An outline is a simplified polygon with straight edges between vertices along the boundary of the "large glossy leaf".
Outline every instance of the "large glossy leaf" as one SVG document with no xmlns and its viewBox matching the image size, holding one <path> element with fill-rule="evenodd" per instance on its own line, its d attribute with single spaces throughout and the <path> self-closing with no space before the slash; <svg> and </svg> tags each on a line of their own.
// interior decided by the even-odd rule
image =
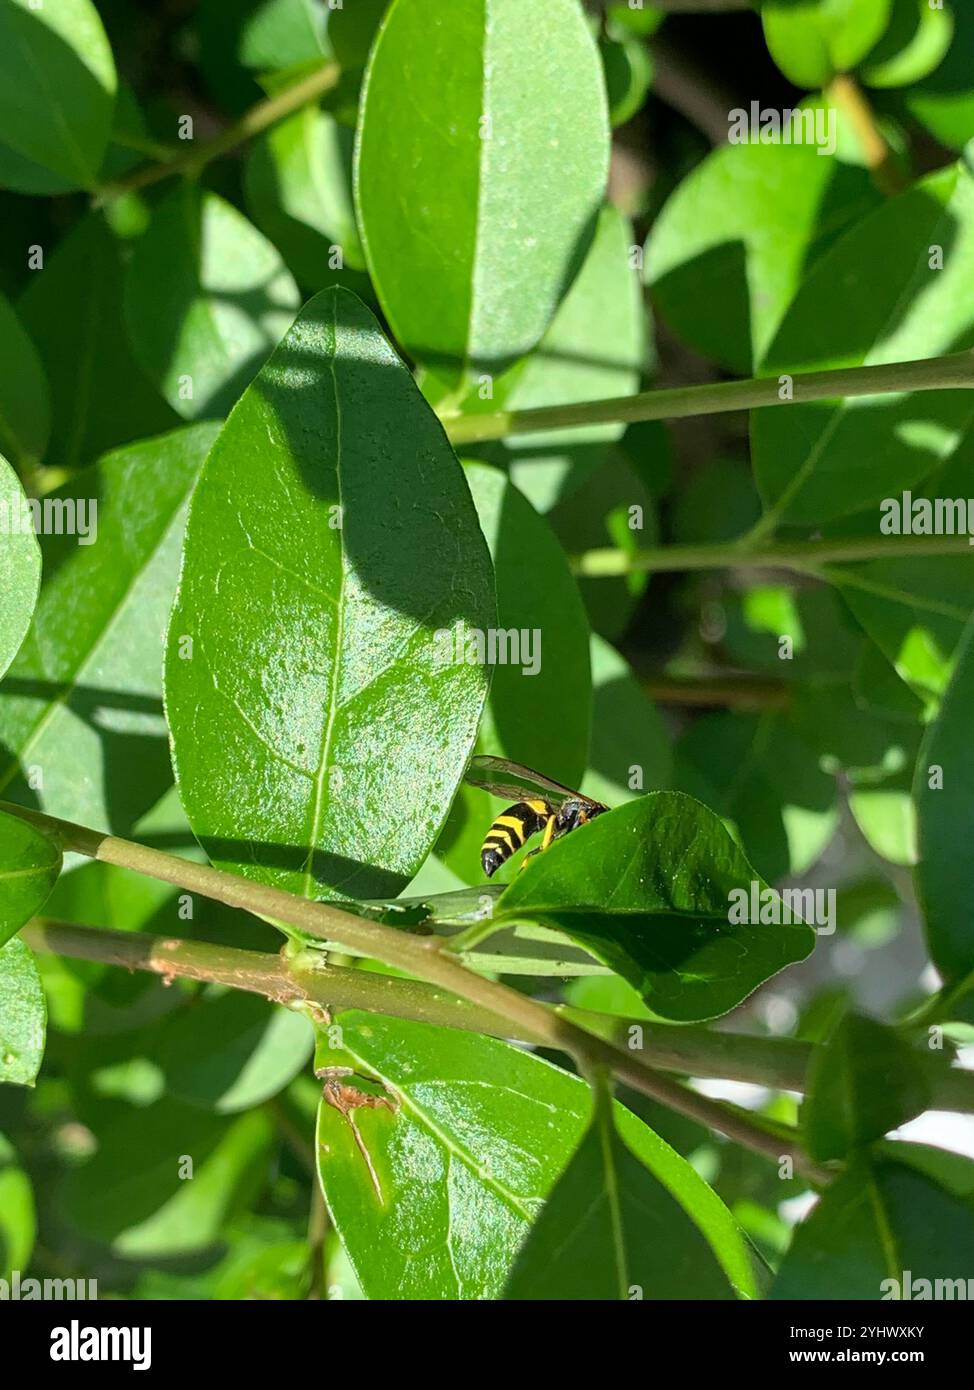
<svg viewBox="0 0 974 1390">
<path fill-rule="evenodd" d="M 723 145 L 707 156 L 677 187 L 653 225 L 646 247 L 646 274 L 658 311 L 687 344 L 739 375 L 751 375 L 766 352 L 790 302 L 811 267 L 845 229 L 880 201 L 867 170 L 846 159 L 842 150 L 832 154 L 812 144 L 749 144 Z"/>
<path fill-rule="evenodd" d="M 0 540 L 0 678 L 4 674 L 17 653 L 28 628 L 37 598 L 41 574 L 41 559 L 39 546 L 32 526 L 27 524 L 26 498 L 16 475 L 4 458 L 0 456 Z"/>
<path fill-rule="evenodd" d="M 45 462 L 71 470 L 89 462 L 106 450 L 178 425 L 179 417 L 167 406 L 135 361 L 124 328 L 122 305 L 122 269 L 119 248 L 101 215 L 89 214 L 46 257 L 44 269 L 34 271 L 17 305 L 17 313 L 36 347 L 50 384 L 52 417 L 51 438 Z"/>
<path fill-rule="evenodd" d="M 95 1155 L 70 1173 L 59 1202 L 65 1218 L 84 1235 L 108 1245 L 114 1253 L 134 1260 L 181 1256 L 202 1250 L 216 1241 L 235 1206 L 248 1199 L 261 1184 L 273 1135 L 268 1117 L 258 1110 L 229 1120 L 173 1100 L 163 1099 L 145 1107 L 104 1101 L 85 1117 L 102 1139 Z"/>
<path fill-rule="evenodd" d="M 656 792 L 627 803 L 556 842 L 509 885 L 494 909 L 494 921 L 532 920 L 561 930 L 634 985 L 657 1015 L 681 1022 L 713 1017 L 731 1010 L 773 973 L 809 954 L 815 941 L 808 926 L 730 921 L 731 890 L 760 893 L 765 885 L 713 812 L 682 793 Z"/>
<path fill-rule="evenodd" d="M 0 185 L 27 193 L 56 193 L 93 186 L 107 144 L 116 89 L 116 75 L 111 50 L 95 6 L 88 0 L 64 0 L 40 4 L 33 0 L 0 0 Z"/>
<path fill-rule="evenodd" d="M 907 1271 L 914 1283 L 913 1298 L 919 1297 L 916 1280 L 965 1280 L 969 1279 L 974 1238 L 974 1203 L 968 1198 L 954 1196 L 904 1163 L 883 1161 L 854 1165 L 828 1188 L 816 1207 L 797 1230 L 770 1294 L 775 1299 L 877 1300 L 899 1296 L 886 1281 L 895 1280 L 902 1291 Z"/>
<path fill-rule="evenodd" d="M 172 781 L 161 704 L 161 671 L 165 623 L 175 588 L 187 500 L 216 429 L 203 424 L 119 450 L 59 489 L 54 498 L 97 503 L 96 540 L 87 545 L 71 534 L 42 536 L 44 583 L 29 635 L 0 688 L 0 794 L 81 823 L 126 834 Z"/>
<path fill-rule="evenodd" d="M 237 407 L 210 455 L 196 492 L 188 526 L 181 584 L 170 627 L 166 680 L 168 712 L 181 795 L 191 824 L 215 861 L 307 896 L 338 892 L 366 898 L 395 894 L 414 875 L 440 829 L 474 740 L 487 686 L 485 668 L 454 660 L 453 640 L 473 629 L 485 632 L 495 620 L 491 567 L 467 484 L 437 421 L 365 306 L 346 291 L 328 290 L 313 298 Z"/>
<path fill-rule="evenodd" d="M 865 57 L 882 36 L 889 23 L 892 0 L 763 0 L 761 12 L 768 49 L 786 76 L 797 85 L 813 89 L 825 86 L 836 74 L 845 72 Z"/>
<path fill-rule="evenodd" d="M 393 1098 L 399 1112 L 361 1105 L 345 1114 L 326 1102 L 320 1105 L 316 1148 L 323 1191 L 360 1283 L 370 1298 L 425 1299 L 498 1298 L 519 1246 L 587 1129 L 591 1104 L 587 1084 L 539 1058 L 494 1040 L 354 1013 L 341 1015 L 342 1051 L 318 1050 L 320 1066 L 351 1065 L 360 1075 L 341 1078 L 367 1096 Z M 651 1282 L 645 1294 L 692 1297 L 754 1293 L 753 1278 L 745 1245 L 729 1213 L 688 1165 L 636 1117 L 615 1106 L 620 1142 L 626 1144 L 626 1198 L 644 1206 L 642 1230 L 666 1231 L 669 1260 L 660 1260 L 659 1249 L 642 1252 L 635 1268 Z M 592 1270 L 590 1297 L 619 1297 L 618 1282 L 606 1293 L 601 1270 Z M 387 1083 L 388 1091 L 361 1079 L 362 1075 Z M 365 1153 L 356 1142 L 353 1120 Z"/>
<path fill-rule="evenodd" d="M 600 214 L 595 237 L 578 276 L 536 349 L 494 382 L 490 394 L 472 390 L 458 408 L 465 414 L 530 408 L 632 395 L 637 389 L 646 348 L 647 327 L 637 271 L 632 266 L 634 234 L 631 224 L 614 208 L 604 208 Z M 508 438 L 484 451 L 484 457 L 509 467 L 517 486 L 540 512 L 546 512 L 590 475 L 604 456 L 608 444 L 622 437 L 623 424 L 607 424 Z"/>
<path fill-rule="evenodd" d="M 883 205 L 846 234 L 817 265 L 800 289 L 763 363 L 762 374 L 779 376 L 799 371 L 864 365 L 930 357 L 974 344 L 974 179 L 963 163 L 934 174 L 907 193 Z M 752 443 L 755 471 L 765 504 L 776 518 L 792 522 L 817 523 L 856 512 L 910 487 L 951 456 L 974 419 L 974 400 L 969 392 L 954 390 L 803 405 L 799 391 L 793 404 L 752 413 Z M 937 247 L 943 252 L 943 268 L 935 268 Z"/>
<path fill-rule="evenodd" d="M 882 1137 L 924 1110 L 929 1102 L 930 1090 L 922 1063 L 915 1050 L 894 1031 L 864 1016 L 851 1014 L 841 1019 L 827 1041 L 814 1052 L 807 1080 L 805 1100 L 800 1114 L 806 1150 L 817 1160 L 844 1158 L 852 1151 Z"/>
<path fill-rule="evenodd" d="M 45 372 L 35 348 L 6 297 L 0 293 L 0 448 L 14 460 L 35 463 L 42 458 L 46 449 L 50 430 L 50 394 Z"/>
<path fill-rule="evenodd" d="M 61 850 L 49 837 L 16 816 L 0 812 L 0 945 L 8 941 L 41 907 L 53 888 L 61 868 Z"/>
<path fill-rule="evenodd" d="M 355 220 L 351 184 L 353 133 L 327 112 L 311 104 L 270 129 L 254 144 L 246 166 L 245 183 L 248 207 L 256 224 L 278 249 L 293 273 L 302 283 L 319 289 L 335 277 L 336 252 L 340 251 L 343 264 L 351 269 L 364 270 L 364 260 Z"/>
<path fill-rule="evenodd" d="M 974 927 L 971 916 L 969 875 L 970 855 L 968 834 L 974 803 L 974 759 L 970 736 L 971 711 L 974 700 L 974 619 L 970 620 L 958 654 L 957 665 L 935 722 L 930 726 L 918 757 L 914 790 L 919 822 L 920 859 L 916 871 L 916 884 L 925 919 L 927 939 L 932 958 L 944 977 L 952 982 L 974 971 Z"/>
<path fill-rule="evenodd" d="M 225 415 L 292 323 L 300 301 L 298 290 L 277 251 L 237 209 L 217 195 L 185 183 L 170 193 L 155 207 L 150 227 L 138 243 L 126 278 L 125 313 L 133 345 L 144 367 L 174 409 L 187 419 Z"/>
<path fill-rule="evenodd" d="M 444 378 L 458 383 L 468 371 L 495 373 L 536 345 L 576 273 L 589 244 L 606 182 L 609 129 L 600 59 L 577 0 L 457 0 L 447 8 L 432 8 L 423 0 L 395 0 L 376 39 L 364 87 L 359 125 L 356 196 L 367 259 L 383 307 L 402 346 Z"/>
<path fill-rule="evenodd" d="M 589 1127 L 556 1184 L 520 1252 L 505 1291 L 505 1298 L 524 1300 L 635 1300 L 678 1297 L 714 1300 L 753 1293 L 754 1285 L 750 1276 L 734 1289 L 702 1230 L 687 1221 L 688 1210 L 723 1222 L 724 1214 L 716 1198 L 697 1177 L 687 1182 L 692 1169 L 681 1161 L 662 1170 L 660 1140 L 629 1112 L 615 1106 L 599 1085 Z"/>
<path fill-rule="evenodd" d="M 491 552 L 496 580 L 499 631 L 528 634 L 531 657 L 522 651 L 522 661 L 496 665 L 476 751 L 506 756 L 574 786 L 582 778 L 593 713 L 588 624 L 576 585 L 563 554 L 546 521 L 539 516 L 500 470 L 473 463 L 466 470 L 479 520 Z M 503 805 L 482 791 L 465 785 L 456 798 L 438 853 L 463 880 L 477 882 L 481 876 L 479 853 L 485 832 Z M 557 707 L 560 717 L 551 719 L 548 712 Z"/>
<path fill-rule="evenodd" d="M 33 1086 L 43 1059 L 46 1031 L 46 1008 L 44 991 L 32 953 L 23 941 L 12 939 L 0 948 L 0 1082 Z M 0 924 L 9 910 L 9 879 L 4 878 L 5 847 L 0 846 Z M 0 826 L 0 835 L 4 835 L 4 828 Z"/>
</svg>

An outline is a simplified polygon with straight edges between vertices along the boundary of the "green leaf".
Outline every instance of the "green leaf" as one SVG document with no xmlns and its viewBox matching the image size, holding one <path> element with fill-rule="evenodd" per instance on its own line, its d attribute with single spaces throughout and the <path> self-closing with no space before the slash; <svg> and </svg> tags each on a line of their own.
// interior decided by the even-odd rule
<svg viewBox="0 0 974 1390">
<path fill-rule="evenodd" d="M 974 971 L 974 931 L 971 927 L 968 834 L 974 802 L 974 758 L 970 737 L 970 718 L 974 693 L 974 618 L 968 624 L 957 658 L 956 667 L 935 722 L 928 728 L 917 762 L 914 792 L 919 824 L 919 860 L 915 876 L 916 889 L 924 914 L 927 940 L 933 961 L 947 981 L 954 982 Z"/>
<path fill-rule="evenodd" d="M 337 62 L 347 71 L 365 66 L 378 28 L 389 6 L 390 0 L 345 0 L 344 4 L 330 13 L 328 19 L 328 37 Z"/>
<path fill-rule="evenodd" d="M 611 451 L 592 473 L 575 468 L 563 477 L 563 494 L 546 514 L 568 556 L 577 556 L 589 550 L 612 545 L 628 556 L 654 545 L 659 537 L 656 502 L 639 471 L 620 447 Z M 609 641 L 621 641 L 649 583 L 649 575 L 637 571 L 618 578 L 580 578 L 579 586 L 593 630 Z M 665 457 L 669 440 L 664 426 L 650 421 L 650 431 L 642 439 L 644 446 Z M 517 477 L 530 476 L 531 463 L 517 469 Z M 544 486 L 544 476 L 538 479 L 539 492 Z"/>
<path fill-rule="evenodd" d="M 893 1030 L 865 1017 L 853 1013 L 842 1018 L 824 1045 L 814 1052 L 807 1079 L 801 1122 L 805 1145 L 812 1157 L 820 1161 L 845 1158 L 851 1151 L 875 1141 L 928 1108 L 930 1089 L 925 1071 L 914 1049 Z"/>
<path fill-rule="evenodd" d="M 576 274 L 590 242 L 606 183 L 609 127 L 599 55 L 576 0 L 455 0 L 448 12 L 432 14 L 425 0 L 395 0 L 376 40 L 362 93 L 355 196 L 371 276 L 393 331 L 406 350 L 456 386 L 469 372 L 494 374 L 535 347 Z"/>
<path fill-rule="evenodd" d="M 954 32 L 953 41 L 944 59 L 934 71 L 903 93 L 903 100 L 907 110 L 947 148 L 961 151 L 969 141 L 974 127 L 974 69 L 970 57 L 974 43 L 974 9 L 964 4 L 952 6 Z"/>
<path fill-rule="evenodd" d="M 475 738 L 487 686 L 485 669 L 454 660 L 454 640 L 467 629 L 486 631 L 495 620 L 490 562 L 466 482 L 440 426 L 365 306 L 347 291 L 329 290 L 314 297 L 238 405 L 211 452 L 196 491 L 188 525 L 181 584 L 170 627 L 166 677 L 168 715 L 181 794 L 191 825 L 215 862 L 307 896 L 393 897 L 416 872 L 440 830 Z"/>
<path fill-rule="evenodd" d="M 230 1214 L 258 1190 L 265 1172 L 273 1135 L 268 1117 L 257 1110 L 230 1121 L 167 1098 L 147 1106 L 132 1106 L 117 1102 L 100 1102 L 92 1115 L 86 1117 L 101 1139 L 95 1155 L 68 1174 L 60 1201 L 63 1214 L 81 1234 L 99 1241 L 124 1258 L 146 1260 L 183 1256 L 206 1249 L 218 1239 Z"/>
<path fill-rule="evenodd" d="M 152 1044 L 152 1054 L 165 1074 L 168 1095 L 213 1110 L 219 1114 L 233 1114 L 259 1105 L 281 1091 L 304 1068 L 313 1051 L 314 1033 L 307 1016 L 268 1004 L 268 1000 L 235 991 L 195 1000 L 192 1006 L 166 1018 Z"/>
<path fill-rule="evenodd" d="M 630 5 L 627 0 L 617 0 L 607 6 L 606 14 L 610 33 L 631 33 L 647 38 L 658 28 L 665 18 L 665 11 L 656 8 L 652 0 L 647 0 L 637 8 Z"/>
<path fill-rule="evenodd" d="M 499 632 L 527 634 L 528 650 L 520 647 L 520 659 L 496 665 L 475 751 L 509 757 L 574 786 L 583 774 L 591 724 L 592 704 L 588 624 L 575 582 L 551 529 L 499 470 L 475 463 L 465 468 L 479 520 L 489 547 L 495 570 Z M 484 836 L 501 806 L 484 791 L 464 785 L 457 796 L 437 852 L 467 882 L 481 878 L 479 853 Z M 545 711 L 558 707 L 558 719 L 547 718 Z"/>
<path fill-rule="evenodd" d="M 50 444 L 44 461 L 66 469 L 76 469 L 111 448 L 173 427 L 180 422 L 154 389 L 135 360 L 124 330 L 122 306 L 122 270 L 119 247 L 100 215 L 90 214 L 82 219 L 52 253 L 41 270 L 34 271 L 17 307 L 18 315 L 36 347 L 50 384 L 52 420 Z"/>
<path fill-rule="evenodd" d="M 310 104 L 270 129 L 253 145 L 245 171 L 246 202 L 255 223 L 274 244 L 299 282 L 318 289 L 335 278 L 336 254 L 340 252 L 343 264 L 354 270 L 364 270 L 364 258 L 356 226 L 351 184 L 353 133 L 320 108 Z"/>
<path fill-rule="evenodd" d="M 50 408 L 49 389 L 43 366 L 35 348 L 6 297 L 0 294 L 0 448 L 16 461 L 39 462 L 46 450 L 50 429 Z"/>
<path fill-rule="evenodd" d="M 816 266 L 799 291 L 761 367 L 764 376 L 932 357 L 974 345 L 974 180 L 963 163 L 934 174 L 903 195 L 884 204 L 847 233 Z M 966 392 L 938 391 L 807 404 L 798 399 L 777 409 L 753 411 L 751 431 L 755 473 L 770 519 L 814 525 L 870 507 L 919 481 L 953 454 L 971 426 L 974 405 Z M 934 268 L 936 247 L 943 250 L 943 268 Z"/>
<path fill-rule="evenodd" d="M 16 816 L 0 811 L 0 945 L 7 942 L 41 907 L 49 895 L 60 873 L 62 860 L 60 848 L 47 836 Z"/>
<path fill-rule="evenodd" d="M 316 1149 L 323 1193 L 363 1290 L 372 1299 L 489 1299 L 499 1297 L 515 1254 L 587 1128 L 591 1106 L 587 1084 L 537 1057 L 493 1040 L 370 1015 L 341 1014 L 342 1051 L 319 1050 L 320 1065 L 352 1065 L 361 1075 L 337 1078 L 368 1096 L 391 1097 L 399 1112 L 360 1105 L 347 1116 L 323 1101 L 319 1109 Z M 646 1261 L 673 1297 L 755 1292 L 746 1246 L 728 1212 L 687 1163 L 635 1117 L 616 1105 L 617 1124 L 637 1173 L 639 1198 L 649 1210 L 643 1219 L 665 1229 L 675 1244 L 664 1267 L 647 1251 Z M 368 1158 L 356 1144 L 353 1119 Z M 388 1093 L 362 1076 L 385 1082 Z M 693 1252 L 692 1274 L 683 1261 Z"/>
<path fill-rule="evenodd" d="M 19 1166 L 14 1148 L 4 1136 L 0 1133 L 0 1278 L 9 1280 L 14 1270 L 22 1271 L 27 1268 L 33 1249 L 36 1232 L 36 1214 L 32 1185 L 26 1172 Z"/>
<path fill-rule="evenodd" d="M 155 206 L 150 227 L 137 244 L 125 283 L 125 313 L 131 339 L 141 363 L 175 410 L 186 418 L 225 416 L 292 323 L 301 298 L 277 251 L 237 209 L 221 198 L 187 183 L 178 187 Z"/>
<path fill-rule="evenodd" d="M 821 145 L 729 144 L 713 151 L 678 185 L 654 223 L 646 247 L 646 276 L 657 310 L 686 344 L 733 372 L 750 376 L 765 354 L 788 307 L 809 272 L 842 232 L 881 201 L 866 171 L 838 153 L 829 155 Z M 807 101 L 799 108 L 805 121 L 815 119 L 823 104 Z"/>
<path fill-rule="evenodd" d="M 646 347 L 647 328 L 637 271 L 633 269 L 634 232 L 631 224 L 614 208 L 606 207 L 600 214 L 595 236 L 581 270 L 537 348 L 494 382 L 490 392 L 471 391 L 458 409 L 467 414 L 513 410 L 628 396 L 637 391 Z M 607 453 L 607 445 L 621 438 L 626 426 L 616 423 L 510 437 L 481 451 L 488 460 L 509 467 L 514 482 L 538 511 L 546 512 L 590 476 Z"/>
<path fill-rule="evenodd" d="M 64 0 L 38 5 L 28 0 L 0 0 L 0 128 L 4 132 L 0 146 L 0 185 L 25 193 L 60 193 L 77 188 L 93 188 L 107 143 L 117 82 L 111 50 L 95 6 L 88 0 Z"/>
<path fill-rule="evenodd" d="M 42 1063 L 46 1036 L 46 1008 L 44 992 L 33 955 L 25 943 L 18 939 L 6 940 L 6 944 L 0 947 L 0 1082 L 33 1087 Z M 8 877 L 9 851 L 5 822 L 11 818 L 3 816 L 0 832 L 3 842 L 0 846 L 0 929 L 8 935 L 11 907 L 11 885 Z M 49 878 L 45 892 L 38 892 L 38 882 L 32 882 L 37 906 L 41 905 L 53 878 Z M 37 907 L 31 907 L 23 920 L 32 915 Z M 26 892 L 22 884 L 18 894 Z M 21 896 L 20 908 L 25 905 Z"/>
<path fill-rule="evenodd" d="M 556 842 L 507 888 L 495 908 L 493 921 L 530 920 L 561 930 L 632 984 L 658 1016 L 684 1022 L 713 1017 L 731 1010 L 774 973 L 809 954 L 815 941 L 809 928 L 799 923 L 777 925 L 731 921 L 737 890 L 759 894 L 766 887 L 712 811 L 682 793 L 658 792 L 633 800 Z"/>
<path fill-rule="evenodd" d="M 892 0 L 763 0 L 761 12 L 766 42 L 773 58 L 787 78 L 797 85 L 813 89 L 823 87 L 836 75 L 856 66 L 869 52 L 881 37 L 889 24 Z"/>
<path fill-rule="evenodd" d="M 604 67 L 611 122 L 613 127 L 624 125 L 641 109 L 651 83 L 653 72 L 652 60 L 645 46 L 636 39 L 626 37 L 620 40 L 606 37 L 600 40 L 599 47 Z"/>
<path fill-rule="evenodd" d="M 974 1243 L 974 1204 L 969 1199 L 956 1197 L 902 1163 L 882 1161 L 873 1165 L 855 1164 L 828 1188 L 808 1218 L 797 1229 L 770 1296 L 778 1300 L 834 1300 L 899 1298 L 908 1272 L 913 1282 L 912 1298 L 933 1297 L 932 1288 L 925 1294 L 917 1292 L 917 1280 L 965 1280 L 970 1276 L 970 1253 Z"/>
<path fill-rule="evenodd" d="M 0 456 L 0 574 L 0 678 L 4 674 L 17 654 L 28 628 L 36 604 L 41 578 L 41 554 L 33 527 L 19 524 L 29 516 L 26 498 L 17 477 L 4 458 Z"/>
<path fill-rule="evenodd" d="M 611 806 L 629 799 L 634 789 L 661 789 L 669 787 L 672 773 L 672 759 L 668 734 L 660 714 L 623 657 L 598 635 L 592 635 L 591 658 L 594 700 L 591 745 L 588 768 L 580 788 L 586 795 Z"/>
<path fill-rule="evenodd" d="M 711 1221 L 727 1224 L 719 1201 L 702 1182 L 685 1161 L 660 1163 L 675 1157 L 648 1128 L 622 1107 L 614 1107 L 603 1086 L 597 1087 L 593 1118 L 521 1249 L 505 1291 L 505 1298 L 523 1300 L 727 1299 L 754 1289 L 751 1278 L 735 1290 L 718 1260 L 718 1242 L 709 1245 L 699 1218 L 706 1212 Z"/>
<path fill-rule="evenodd" d="M 84 501 L 86 527 L 98 537 L 89 545 L 81 535 L 43 534 L 44 583 L 30 632 L 0 689 L 0 794 L 86 825 L 126 834 L 172 782 L 161 702 L 161 669 L 166 618 L 175 590 L 187 499 L 217 429 L 207 425 L 188 428 L 117 451 L 55 492 L 52 498 L 75 506 Z"/>
<path fill-rule="evenodd" d="M 767 880 L 807 873 L 834 835 L 839 818 L 835 780 L 821 769 L 816 752 L 785 715 L 769 712 L 759 716 L 740 712 L 709 715 L 692 724 L 678 744 L 676 787 L 699 798 L 733 824 L 739 838 Z"/>
<path fill-rule="evenodd" d="M 893 8 L 889 27 L 877 45 L 869 54 L 861 70 L 861 76 L 868 85 L 880 88 L 912 86 L 937 68 L 949 50 L 954 33 L 954 17 L 949 9 L 932 6 L 929 0 L 893 0 Z"/>
</svg>

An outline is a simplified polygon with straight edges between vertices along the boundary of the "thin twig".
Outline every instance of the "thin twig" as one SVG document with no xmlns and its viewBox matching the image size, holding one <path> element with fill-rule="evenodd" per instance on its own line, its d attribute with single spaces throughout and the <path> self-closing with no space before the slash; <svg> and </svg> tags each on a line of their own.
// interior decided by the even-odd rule
<svg viewBox="0 0 974 1390">
<path fill-rule="evenodd" d="M 441 417 L 445 431 L 453 444 L 467 444 L 544 431 L 573 428 L 583 425 L 685 418 L 843 398 L 877 396 L 932 390 L 974 387 L 974 353 L 965 351 L 934 358 L 823 371 L 789 374 L 790 390 L 783 393 L 777 376 L 653 390 L 633 395 L 522 410 Z"/>
<path fill-rule="evenodd" d="M 296 83 L 273 96 L 260 101 L 217 137 L 198 148 L 192 146 L 168 159 L 142 166 L 97 190 L 94 205 L 99 206 L 121 194 L 145 188 L 170 177 L 181 174 L 196 177 L 210 162 L 230 152 L 249 139 L 305 106 L 319 99 L 337 85 L 341 71 L 335 63 L 327 63 Z"/>
</svg>

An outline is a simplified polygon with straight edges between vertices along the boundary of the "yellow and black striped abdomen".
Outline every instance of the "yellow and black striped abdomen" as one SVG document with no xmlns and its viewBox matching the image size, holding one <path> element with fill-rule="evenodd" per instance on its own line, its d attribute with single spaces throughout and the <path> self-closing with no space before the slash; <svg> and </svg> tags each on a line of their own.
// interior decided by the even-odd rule
<svg viewBox="0 0 974 1390">
<path fill-rule="evenodd" d="M 485 838 L 481 853 L 481 860 L 484 873 L 489 877 L 515 853 L 519 850 L 528 839 L 544 827 L 553 813 L 549 803 L 541 799 L 518 802 L 507 808 L 493 823 Z"/>
</svg>

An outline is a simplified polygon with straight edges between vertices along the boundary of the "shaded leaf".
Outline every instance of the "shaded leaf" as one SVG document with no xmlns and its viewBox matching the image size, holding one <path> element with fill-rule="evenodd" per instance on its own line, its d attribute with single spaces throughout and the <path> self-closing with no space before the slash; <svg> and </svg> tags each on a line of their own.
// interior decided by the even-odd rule
<svg viewBox="0 0 974 1390">
<path fill-rule="evenodd" d="M 43 366 L 35 348 L 6 297 L 0 294 L 0 448 L 15 461 L 38 462 L 46 450 L 50 429 L 50 408 L 49 389 Z"/>
<path fill-rule="evenodd" d="M 79 1232 L 108 1246 L 114 1253 L 129 1259 L 169 1258 L 203 1250 L 214 1243 L 234 1209 L 251 1198 L 263 1180 L 272 1139 L 270 1120 L 258 1110 L 230 1121 L 173 1100 L 164 1099 L 148 1106 L 132 1106 L 117 1102 L 101 1102 L 88 1118 L 102 1138 L 98 1150 L 89 1160 L 69 1173 L 61 1195 L 61 1212 Z"/>
<path fill-rule="evenodd" d="M 727 1220 L 718 1200 L 683 1160 L 673 1163 L 674 1154 L 630 1112 L 614 1106 L 602 1087 L 598 1088 L 592 1120 L 521 1249 L 504 1293 L 507 1299 L 542 1300 L 724 1299 L 754 1291 L 753 1279 L 738 1268 L 741 1285 L 735 1290 L 719 1260 L 716 1230 Z M 708 1216 L 712 1245 L 708 1245 L 702 1216 Z"/>
<path fill-rule="evenodd" d="M 57 0 L 56 4 L 37 5 L 29 0 L 0 0 L 0 128 L 3 132 L 0 148 L 0 185 L 25 193 L 51 194 L 94 185 L 108 139 L 117 80 L 111 49 L 95 6 L 88 0 Z"/>
<path fill-rule="evenodd" d="M 813 1158 L 824 1161 L 846 1157 L 851 1151 L 882 1137 L 928 1107 L 931 1092 L 921 1060 L 913 1048 L 893 1030 L 863 1016 L 852 1014 L 843 1017 L 824 1044 L 812 1054 L 801 1117 L 805 1146 Z"/>
<path fill-rule="evenodd" d="M 963 163 L 934 174 L 858 223 L 822 258 L 800 288 L 763 362 L 762 376 L 932 357 L 974 344 L 974 181 Z M 753 411 L 751 431 L 755 473 L 770 519 L 815 524 L 876 506 L 876 526 L 879 530 L 878 502 L 917 482 L 952 455 L 970 429 L 974 411 L 969 392 L 953 390 L 803 404 L 800 397 L 779 409 Z"/>
<path fill-rule="evenodd" d="M 974 800 L 974 757 L 970 736 L 971 711 L 974 706 L 974 618 L 968 624 L 958 655 L 956 668 L 946 692 L 937 718 L 927 731 L 917 762 L 914 790 L 919 826 L 919 861 L 914 878 L 924 916 L 927 940 L 933 961 L 947 981 L 956 981 L 974 971 L 974 929 L 970 909 L 970 847 L 969 836 Z"/>
<path fill-rule="evenodd" d="M 36 1217 L 33 1190 L 28 1174 L 19 1166 L 14 1148 L 4 1136 L 0 1133 L 0 1278 L 8 1280 L 14 1270 L 22 1271 L 27 1268 L 33 1248 L 36 1231 Z"/>
<path fill-rule="evenodd" d="M 300 303 L 298 290 L 275 248 L 228 201 L 187 183 L 170 192 L 154 209 L 150 227 L 138 243 L 126 277 L 125 312 L 131 340 L 143 366 L 175 411 L 187 419 L 226 415 L 290 326 Z"/>
<path fill-rule="evenodd" d="M 210 425 L 188 428 L 117 451 L 57 490 L 53 498 L 85 503 L 87 523 L 98 520 L 94 544 L 80 544 L 77 535 L 43 535 L 44 582 L 31 629 L 0 690 L 0 794 L 89 826 L 124 834 L 159 798 L 172 778 L 161 704 L 161 670 L 165 622 L 175 589 L 186 502 L 216 429 Z M 33 768 L 32 787 L 24 775 Z"/>
<path fill-rule="evenodd" d="M 52 839 L 18 817 L 0 811 L 0 945 L 7 942 L 43 905 L 53 888 L 61 869 L 61 849 Z"/>
<path fill-rule="evenodd" d="M 807 1219 L 797 1229 L 769 1297 L 776 1299 L 876 1300 L 899 1296 L 894 1287 L 902 1289 L 909 1270 L 916 1298 L 916 1280 L 966 1280 L 970 1275 L 970 1254 L 974 1241 L 974 1205 L 969 1198 L 955 1197 L 905 1164 L 886 1161 L 854 1165 L 829 1187 Z"/>
<path fill-rule="evenodd" d="M 124 330 L 122 306 L 122 270 L 119 248 L 101 215 L 88 214 L 53 251 L 42 270 L 35 270 L 17 305 L 17 313 L 37 349 L 50 384 L 52 419 L 50 444 L 44 461 L 66 469 L 76 469 L 110 448 L 168 429 L 179 423 L 178 417 L 164 402 L 136 362 Z"/>
<path fill-rule="evenodd" d="M 229 1115 L 259 1105 L 282 1090 L 304 1067 L 312 1053 L 314 1042 L 312 1025 L 304 1015 L 272 1005 L 260 997 L 231 991 L 198 1000 L 188 1009 L 166 1018 L 153 1044 L 152 1053 L 165 1073 L 167 1092 L 175 1098 Z"/>
<path fill-rule="evenodd" d="M 789 305 L 809 271 L 844 230 L 881 201 L 865 169 L 839 153 L 809 144 L 728 144 L 713 151 L 679 183 L 653 225 L 646 247 L 646 277 L 658 312 L 688 345 L 740 375 L 750 375 L 764 356 Z M 803 121 L 815 120 L 826 108 L 807 101 L 799 109 Z"/>
</svg>

